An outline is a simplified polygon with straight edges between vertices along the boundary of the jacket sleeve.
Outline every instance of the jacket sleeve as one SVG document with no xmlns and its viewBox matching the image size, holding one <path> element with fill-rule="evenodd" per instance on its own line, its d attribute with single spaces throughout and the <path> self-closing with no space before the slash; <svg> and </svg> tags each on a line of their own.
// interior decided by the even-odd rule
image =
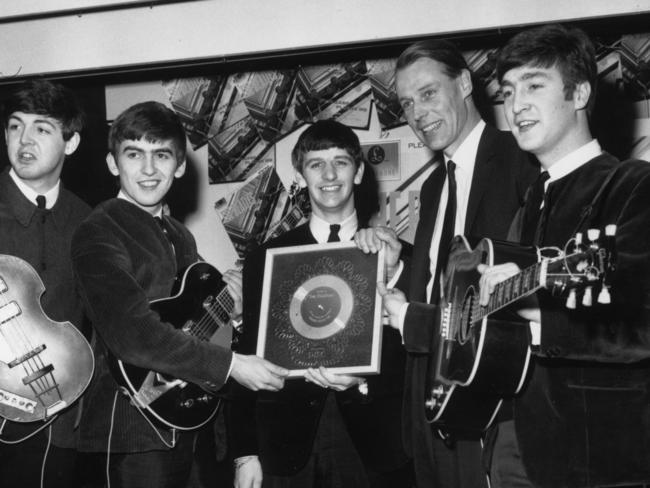
<svg viewBox="0 0 650 488">
<path fill-rule="evenodd" d="M 635 167 L 613 184 L 598 216 L 598 223 L 602 226 L 613 223 L 617 225 L 616 243 L 617 259 L 612 285 L 612 304 L 570 310 L 565 307 L 565 300 L 558 299 L 543 291 L 538 294 L 542 319 L 542 334 L 539 354 L 544 356 L 583 360 L 613 362 L 631 362 L 650 358 L 650 169 L 644 161 L 643 166 Z"/>
<path fill-rule="evenodd" d="M 168 297 L 176 266 L 163 256 L 131 249 L 132 246 L 142 246 L 143 242 L 127 242 L 123 229 L 113 228 L 98 222 L 87 221 L 78 228 L 73 238 L 72 249 L 73 268 L 89 316 L 98 335 L 115 357 L 131 365 L 167 374 L 196 384 L 210 391 L 216 391 L 223 386 L 227 378 L 233 354 L 227 349 L 186 334 L 161 320 L 160 316 L 149 306 L 150 298 Z M 146 291 L 140 283 L 152 283 Z"/>
<path fill-rule="evenodd" d="M 423 354 L 432 352 L 433 336 L 436 329 L 438 308 L 434 305 L 416 302 L 409 302 L 404 321 L 402 334 L 405 348 L 409 353 L 419 353 Z"/>
<path fill-rule="evenodd" d="M 249 455 L 258 455 L 256 409 L 257 393 L 237 384 L 233 384 L 231 401 L 228 406 L 226 411 L 228 427 L 228 436 L 229 454 L 232 459 Z M 237 352 L 244 354 L 255 354 L 259 324 L 260 304 L 264 272 L 264 262 L 265 254 L 264 249 L 259 249 L 250 253 L 246 258 L 243 271 L 243 331 L 239 341 Z"/>
</svg>

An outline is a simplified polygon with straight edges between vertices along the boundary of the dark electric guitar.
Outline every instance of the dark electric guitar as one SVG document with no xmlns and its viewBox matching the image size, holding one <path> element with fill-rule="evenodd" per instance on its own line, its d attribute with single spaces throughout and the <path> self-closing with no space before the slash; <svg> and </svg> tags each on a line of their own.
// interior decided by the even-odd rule
<svg viewBox="0 0 650 488">
<path fill-rule="evenodd" d="M 484 430 L 491 424 L 504 398 L 515 396 L 524 386 L 530 359 L 528 322 L 524 321 L 513 312 L 503 309 L 545 287 L 555 295 L 567 295 L 567 308 L 575 308 L 578 292 L 582 295 L 581 306 L 590 306 L 597 292 L 599 303 L 609 303 L 609 278 L 613 269 L 614 238 L 615 226 L 608 226 L 604 247 L 600 245 L 599 232 L 589 230 L 589 244 L 583 244 L 581 234 L 575 237 L 553 258 L 541 257 L 539 249 L 533 247 L 525 248 L 509 243 L 483 239 L 472 249 L 464 237 L 458 235 L 454 240 L 445 272 L 442 277 L 439 335 L 433 349 L 436 353 L 425 390 L 425 412 L 428 421 L 437 425 L 443 432 L 475 432 Z M 514 262 L 524 269 L 496 286 L 486 306 L 479 306 L 479 264 L 490 264 Z"/>
<path fill-rule="evenodd" d="M 151 308 L 159 313 L 162 320 L 169 323 L 182 332 L 227 348 L 231 348 L 232 330 L 230 323 L 230 316 L 234 303 L 222 279 L 222 275 L 210 264 L 203 262 L 197 262 L 188 267 L 179 279 L 178 292 L 169 298 L 152 301 Z M 172 428 L 187 430 L 198 428 L 210 420 L 219 407 L 219 399 L 197 385 L 153 371 L 133 366 L 114 358 L 113 368 L 120 372 L 115 376 L 120 384 L 128 389 L 136 404 L 152 419 Z"/>
<path fill-rule="evenodd" d="M 42 310 L 40 299 L 45 290 L 42 280 L 28 263 L 14 256 L 0 255 L 0 416 L 15 422 L 28 422 L 47 420 L 73 403 L 83 392 L 91 380 L 94 368 L 93 354 L 90 346 L 80 331 L 69 322 L 56 322 L 49 319 Z"/>
</svg>

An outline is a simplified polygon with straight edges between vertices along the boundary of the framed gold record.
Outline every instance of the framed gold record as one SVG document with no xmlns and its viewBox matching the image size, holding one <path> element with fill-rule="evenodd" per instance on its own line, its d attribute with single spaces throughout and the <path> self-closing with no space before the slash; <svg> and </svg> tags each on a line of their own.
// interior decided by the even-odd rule
<svg viewBox="0 0 650 488">
<path fill-rule="evenodd" d="M 324 366 L 337 373 L 354 374 L 379 374 L 382 329 L 381 320 L 381 299 L 376 292 L 376 282 L 383 279 L 383 254 L 365 255 L 351 242 L 276 248 L 267 250 L 257 348 L 258 355 L 290 370 L 290 376 L 302 376 L 307 368 Z"/>
</svg>

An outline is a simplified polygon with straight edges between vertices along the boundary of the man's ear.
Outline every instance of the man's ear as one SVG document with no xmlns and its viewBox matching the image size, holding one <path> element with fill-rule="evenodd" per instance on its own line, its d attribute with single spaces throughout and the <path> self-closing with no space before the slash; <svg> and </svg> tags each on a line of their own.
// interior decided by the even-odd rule
<svg viewBox="0 0 650 488">
<path fill-rule="evenodd" d="M 458 78 L 459 85 L 462 94 L 464 98 L 465 98 L 471 95 L 473 91 L 473 84 L 470 71 L 466 69 L 462 69 L 460 74 Z"/>
<path fill-rule="evenodd" d="M 591 84 L 587 81 L 582 81 L 584 82 L 577 83 L 573 93 L 574 105 L 577 110 L 582 110 L 586 108 L 590 98 L 591 94 Z"/>
<path fill-rule="evenodd" d="M 186 160 L 184 159 L 177 167 L 174 173 L 174 178 L 179 178 L 184 175 L 184 174 L 186 170 Z"/>
<path fill-rule="evenodd" d="M 109 152 L 106 157 L 106 160 L 107 166 L 111 174 L 115 176 L 119 176 L 120 172 L 114 157 L 113 158 L 113 154 Z"/>
<path fill-rule="evenodd" d="M 307 183 L 305 179 L 301 173 L 297 170 L 294 170 L 294 173 L 295 179 L 300 187 L 301 188 L 305 188 L 307 187 Z"/>
<path fill-rule="evenodd" d="M 362 180 L 365 168 L 365 163 L 361 162 L 356 172 L 353 180 L 356 185 L 360 184 Z"/>
<path fill-rule="evenodd" d="M 74 132 L 74 133 L 70 138 L 70 139 L 66 141 L 65 146 L 65 154 L 68 156 L 75 152 L 80 142 L 81 138 L 79 133 L 78 132 Z"/>
</svg>

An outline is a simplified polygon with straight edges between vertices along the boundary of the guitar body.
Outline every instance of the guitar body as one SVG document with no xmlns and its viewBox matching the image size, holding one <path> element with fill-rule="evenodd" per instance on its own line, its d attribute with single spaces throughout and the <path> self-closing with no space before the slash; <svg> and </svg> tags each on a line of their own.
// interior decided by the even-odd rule
<svg viewBox="0 0 650 488">
<path fill-rule="evenodd" d="M 45 420 L 72 404 L 83 392 L 92 378 L 94 367 L 94 357 L 90 346 L 80 331 L 69 322 L 56 322 L 49 319 L 42 310 L 40 299 L 45 290 L 42 280 L 31 266 L 20 258 L 0 254 L 0 416 L 15 422 L 29 422 Z"/>
<path fill-rule="evenodd" d="M 162 320 L 171 324 L 177 329 L 203 340 L 230 348 L 232 337 L 232 329 L 229 324 L 229 311 L 218 303 L 227 293 L 220 273 L 210 263 L 198 262 L 190 266 L 183 274 L 177 291 L 172 297 L 151 302 L 151 308 L 159 313 Z M 128 389 L 137 403 L 150 418 L 167 426 L 181 430 L 190 430 L 200 427 L 210 420 L 219 408 L 219 399 L 196 385 L 182 380 L 131 365 L 116 359 L 112 367 L 119 372 L 115 376 L 120 384 Z"/>
<path fill-rule="evenodd" d="M 442 278 L 442 295 L 440 303 L 440 330 L 437 339 L 435 359 L 430 370 L 425 400 L 427 420 L 450 432 L 478 432 L 486 429 L 494 419 L 503 398 L 511 397 L 519 392 L 523 386 L 530 359 L 528 326 L 517 316 L 508 312 L 500 312 L 475 322 L 471 319 L 477 307 L 480 273 L 476 270 L 479 264 L 491 265 L 504 262 L 515 262 L 522 266 L 536 261 L 535 248 L 524 248 L 507 243 L 483 239 L 472 249 L 464 237 L 459 236 L 454 239 L 446 270 Z"/>
</svg>

